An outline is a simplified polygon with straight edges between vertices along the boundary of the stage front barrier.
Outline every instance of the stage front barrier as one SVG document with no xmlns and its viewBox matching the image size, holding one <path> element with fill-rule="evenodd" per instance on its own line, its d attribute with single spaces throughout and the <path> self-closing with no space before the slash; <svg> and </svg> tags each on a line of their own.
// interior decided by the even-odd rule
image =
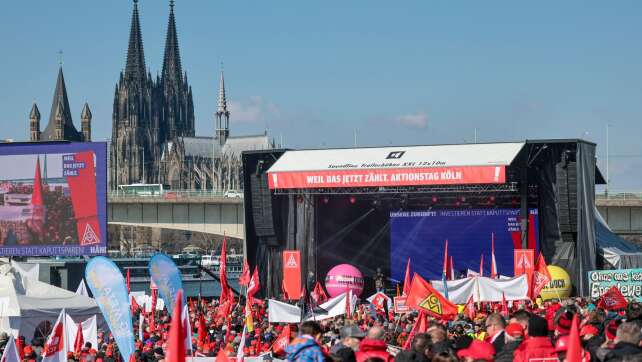
<svg viewBox="0 0 642 362">
<path fill-rule="evenodd" d="M 446 282 L 448 290 L 448 299 L 455 304 L 466 304 L 472 294 L 474 302 L 500 302 L 504 297 L 507 301 L 528 299 L 528 283 L 526 275 L 522 275 L 518 277 L 507 279 L 494 279 L 478 276 L 448 281 Z M 444 295 L 444 282 L 441 280 L 432 280 L 431 283 L 434 288 Z"/>
</svg>

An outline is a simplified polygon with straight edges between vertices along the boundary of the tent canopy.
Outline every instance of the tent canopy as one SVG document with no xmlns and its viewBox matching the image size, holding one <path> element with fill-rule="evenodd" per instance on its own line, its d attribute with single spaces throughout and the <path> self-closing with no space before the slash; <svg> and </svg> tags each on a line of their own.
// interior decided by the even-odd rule
<svg viewBox="0 0 642 362">
<path fill-rule="evenodd" d="M 602 258 L 614 269 L 625 269 L 642 268 L 642 248 L 624 239 L 613 233 L 597 209 L 595 212 L 596 217 L 595 226 L 596 239 L 599 253 Z"/>
<path fill-rule="evenodd" d="M 77 322 L 97 315 L 99 326 L 105 324 L 99 308 L 92 298 L 76 294 L 40 281 L 24 277 L 13 271 L 8 264 L 0 265 L 0 329 L 12 334 L 16 337 L 22 334 L 29 342 L 33 337 L 35 331 L 47 321 L 53 324 L 63 308 Z"/>
</svg>

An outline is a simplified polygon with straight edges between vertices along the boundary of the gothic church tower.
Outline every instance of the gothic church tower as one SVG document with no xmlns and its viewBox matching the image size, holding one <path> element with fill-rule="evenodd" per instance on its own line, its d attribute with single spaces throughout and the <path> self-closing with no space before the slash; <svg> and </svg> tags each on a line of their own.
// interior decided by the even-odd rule
<svg viewBox="0 0 642 362">
<path fill-rule="evenodd" d="M 161 119 L 161 142 L 185 136 L 193 137 L 195 134 L 194 109 L 192 97 L 192 91 L 187 80 L 187 74 L 182 69 L 174 10 L 174 1 L 170 0 L 170 9 L 163 62 L 162 74 L 159 86 L 163 99 Z"/>
<path fill-rule="evenodd" d="M 159 169 L 155 167 L 158 157 L 158 135 L 159 129 L 158 114 L 154 113 L 155 87 L 150 74 L 146 70 L 138 7 L 138 0 L 134 0 L 125 71 L 121 71 L 119 80 L 116 84 L 113 107 L 112 141 L 110 147 L 110 187 L 115 190 L 118 185 L 137 183 L 156 183 L 159 175 L 151 170 Z"/>
</svg>

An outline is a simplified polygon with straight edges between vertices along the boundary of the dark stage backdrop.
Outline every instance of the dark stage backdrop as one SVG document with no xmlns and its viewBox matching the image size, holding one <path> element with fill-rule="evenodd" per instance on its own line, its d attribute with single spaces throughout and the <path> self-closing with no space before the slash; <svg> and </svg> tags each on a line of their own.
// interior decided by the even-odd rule
<svg viewBox="0 0 642 362">
<path fill-rule="evenodd" d="M 318 279 L 323 281 L 329 270 L 336 265 L 346 263 L 354 265 L 363 273 L 366 280 L 365 290 L 362 296 L 368 297 L 374 289 L 372 277 L 379 266 L 385 275 L 390 275 L 390 260 L 389 256 L 390 246 L 389 210 L 373 208 L 370 200 L 358 200 L 352 205 L 346 196 L 332 196 L 326 204 L 318 198 L 317 203 L 317 267 L 316 265 Z"/>
<path fill-rule="evenodd" d="M 412 272 L 417 272 L 425 278 L 440 279 L 442 274 L 445 239 L 449 241 L 449 255 L 452 255 L 456 276 L 468 269 L 479 272 L 481 255 L 484 254 L 484 275 L 490 276 L 491 254 L 491 233 L 495 232 L 495 253 L 498 271 L 502 275 L 512 276 L 514 269 L 513 257 L 515 247 L 520 248 L 519 209 L 452 209 L 448 210 L 406 211 L 390 213 L 391 235 L 390 252 L 392 277 L 400 280 L 404 279 L 405 266 L 410 256 Z M 537 248 L 537 210 L 532 208 L 529 212 L 529 248 Z"/>
</svg>

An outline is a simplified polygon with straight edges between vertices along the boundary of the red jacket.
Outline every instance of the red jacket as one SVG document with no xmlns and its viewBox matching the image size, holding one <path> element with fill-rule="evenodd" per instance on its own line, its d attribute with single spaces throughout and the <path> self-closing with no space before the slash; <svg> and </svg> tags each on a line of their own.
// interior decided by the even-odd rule
<svg viewBox="0 0 642 362">
<path fill-rule="evenodd" d="M 514 352 L 514 361 L 521 362 L 528 362 L 532 360 L 538 360 L 550 358 L 558 358 L 554 347 L 548 337 L 527 337 Z"/>
<path fill-rule="evenodd" d="M 357 362 L 363 362 L 372 357 L 379 358 L 387 362 L 391 362 L 395 359 L 387 351 L 387 344 L 382 340 L 374 340 L 366 338 L 361 341 L 358 352 L 356 352 L 356 358 Z"/>
</svg>

